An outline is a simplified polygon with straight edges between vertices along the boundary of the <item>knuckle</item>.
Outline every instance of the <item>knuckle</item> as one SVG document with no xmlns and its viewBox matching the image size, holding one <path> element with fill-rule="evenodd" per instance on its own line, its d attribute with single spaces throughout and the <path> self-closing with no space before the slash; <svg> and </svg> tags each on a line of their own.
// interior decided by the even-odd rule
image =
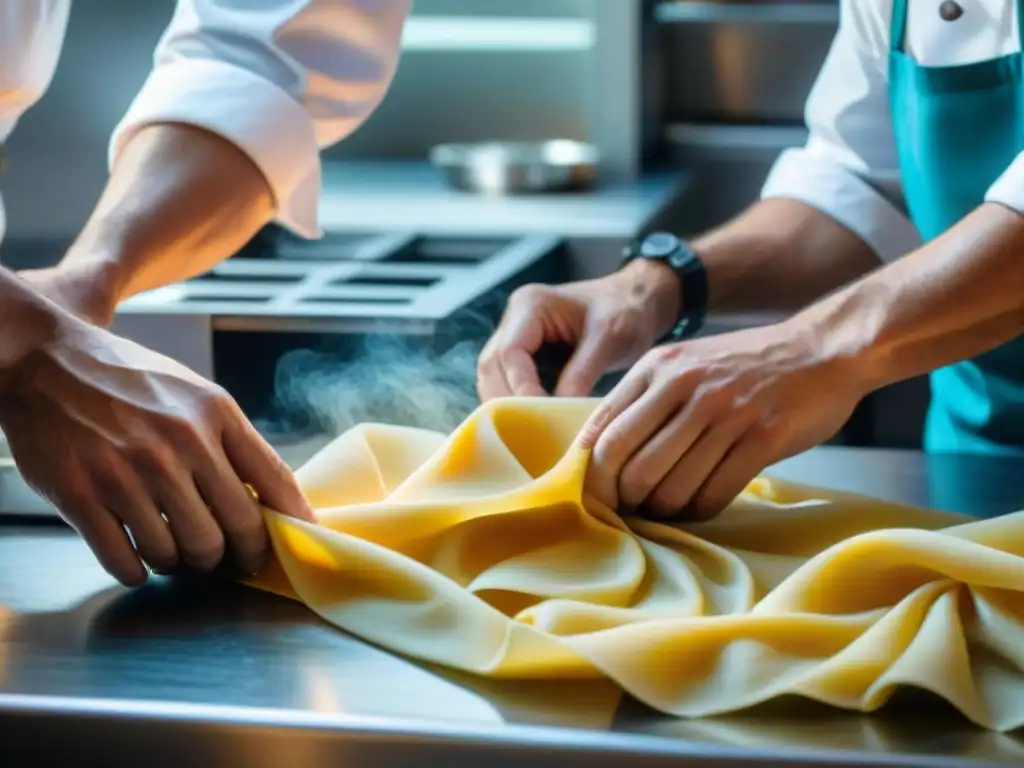
<svg viewBox="0 0 1024 768">
<path fill-rule="evenodd" d="M 209 571 L 217 567 L 223 559 L 225 552 L 225 541 L 223 536 L 218 530 L 217 532 L 190 539 L 181 544 L 184 560 L 191 566 L 200 570 Z"/>
<path fill-rule="evenodd" d="M 148 476 L 162 476 L 169 472 L 175 461 L 174 453 L 163 440 L 155 439 L 146 439 L 131 446 L 126 450 L 129 460 L 141 474 Z"/>
<path fill-rule="evenodd" d="M 730 415 L 734 412 L 736 403 L 734 395 L 730 387 L 713 384 L 705 384 L 698 391 L 695 397 L 696 407 L 704 413 L 711 415 Z"/>
<path fill-rule="evenodd" d="M 547 293 L 547 287 L 541 284 L 536 283 L 532 283 L 521 286 L 512 292 L 509 299 L 509 307 L 531 306 L 541 300 Z"/>
<path fill-rule="evenodd" d="M 168 571 L 174 569 L 178 564 L 178 554 L 173 542 L 160 542 L 151 542 L 142 554 L 147 563 L 154 569 Z"/>
<path fill-rule="evenodd" d="M 290 487 L 298 484 L 291 469 L 279 453 L 267 444 L 261 454 L 264 460 L 264 469 L 268 474 L 268 479 L 279 486 Z M 246 494 L 246 508 L 251 508 L 251 498 Z"/>
<path fill-rule="evenodd" d="M 497 348 L 495 355 L 496 362 L 503 364 L 508 362 L 513 353 L 512 348 L 503 345 Z"/>
<path fill-rule="evenodd" d="M 644 358 L 647 363 L 651 365 L 662 366 L 679 359 L 679 353 L 677 348 L 673 345 L 662 345 L 651 348 L 645 355 Z"/>
<path fill-rule="evenodd" d="M 263 560 L 268 550 L 268 542 L 262 525 L 248 525 L 234 528 L 229 532 L 230 548 L 240 560 L 247 564 Z"/>
<path fill-rule="evenodd" d="M 122 492 L 125 482 L 122 460 L 112 451 L 98 451 L 93 454 L 90 467 L 91 481 L 101 496 L 106 497 L 116 496 Z"/>
<path fill-rule="evenodd" d="M 225 390 L 217 386 L 212 386 L 209 392 L 204 399 L 202 405 L 202 411 L 206 420 L 220 423 L 236 417 L 237 407 L 235 401 Z"/>
<path fill-rule="evenodd" d="M 503 346 L 498 349 L 496 356 L 498 361 L 503 368 L 511 368 L 521 359 L 524 353 L 520 347 L 511 346 Z"/>
<path fill-rule="evenodd" d="M 595 429 L 599 431 L 600 437 L 594 449 L 593 459 L 596 464 L 603 467 L 617 467 L 621 465 L 626 449 L 626 436 L 624 431 L 614 425 L 606 427 L 607 417 L 603 417 L 595 420 Z"/>
<path fill-rule="evenodd" d="M 94 503 L 95 496 L 91 483 L 83 477 L 74 477 L 65 481 L 63 489 L 53 495 L 54 500 L 61 511 L 76 515 L 88 508 Z"/>
<path fill-rule="evenodd" d="M 493 394 L 497 383 L 502 379 L 501 356 L 503 349 L 503 342 L 499 336 L 494 336 L 482 352 L 477 364 L 476 375 L 476 382 L 478 393 L 484 399 Z"/>
<path fill-rule="evenodd" d="M 202 431 L 204 419 L 194 421 L 181 417 L 175 417 L 164 421 L 162 432 L 179 450 L 193 451 L 204 445 L 205 441 Z M 207 418 L 208 414 L 204 412 L 202 417 Z"/>
<path fill-rule="evenodd" d="M 79 512 L 92 506 L 95 498 L 92 480 L 79 462 L 73 459 L 66 459 L 53 464 L 53 472 L 47 471 L 39 474 L 29 471 L 22 472 L 29 486 L 61 511 L 77 518 Z"/>
<path fill-rule="evenodd" d="M 482 375 L 487 374 L 493 371 L 496 365 L 496 353 L 495 355 L 496 344 L 492 337 L 492 341 L 487 344 L 482 351 L 478 359 L 477 368 L 477 373 L 478 377 Z"/>
<path fill-rule="evenodd" d="M 619 496 L 623 503 L 632 506 L 640 505 L 647 497 L 656 484 L 656 479 L 652 477 L 649 467 L 641 463 L 629 462 L 621 474 L 619 480 Z"/>
<path fill-rule="evenodd" d="M 679 388 L 679 383 L 671 377 L 660 375 L 651 376 L 650 382 L 647 388 L 648 393 L 654 402 L 680 404 L 682 398 Z"/>
<path fill-rule="evenodd" d="M 783 440 L 781 430 L 775 423 L 758 418 L 750 427 L 744 437 L 745 441 L 749 441 L 756 450 L 764 457 L 773 457 L 777 452 Z"/>
<path fill-rule="evenodd" d="M 639 374 L 645 376 L 652 384 L 660 382 L 677 387 L 687 382 L 686 372 L 680 370 L 672 357 L 661 348 L 655 347 L 644 354 L 635 367 Z"/>
<path fill-rule="evenodd" d="M 648 366 L 656 365 L 661 361 L 665 359 L 665 348 L 661 346 L 655 346 L 645 352 L 641 357 L 638 364 Z"/>
<path fill-rule="evenodd" d="M 262 549 L 266 540 L 266 531 L 262 517 L 253 509 L 249 509 L 246 514 L 234 516 L 231 522 L 225 526 L 231 542 L 234 547 L 249 551 Z"/>
<path fill-rule="evenodd" d="M 761 410 L 760 406 L 753 398 L 747 397 L 733 397 L 731 406 L 732 412 L 737 420 L 752 427 L 761 422 Z"/>
<path fill-rule="evenodd" d="M 677 517 L 684 505 L 674 494 L 666 490 L 660 489 L 656 489 L 648 498 L 644 505 L 644 510 L 650 517 L 660 519 L 667 519 Z"/>
</svg>

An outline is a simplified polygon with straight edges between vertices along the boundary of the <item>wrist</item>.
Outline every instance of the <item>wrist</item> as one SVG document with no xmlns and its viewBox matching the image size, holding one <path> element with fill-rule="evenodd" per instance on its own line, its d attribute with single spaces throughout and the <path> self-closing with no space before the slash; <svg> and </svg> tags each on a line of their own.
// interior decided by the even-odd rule
<svg viewBox="0 0 1024 768">
<path fill-rule="evenodd" d="M 92 323 L 104 327 L 109 326 L 113 319 L 116 308 L 123 294 L 127 279 L 123 265 L 116 259 L 80 252 L 72 249 L 58 266 L 53 268 L 50 282 L 58 295 L 50 297 L 72 313 L 80 316 Z"/>
<path fill-rule="evenodd" d="M 670 267 L 663 263 L 646 259 L 634 259 L 610 277 L 615 283 L 615 294 L 625 296 L 630 303 L 644 307 L 654 322 L 656 330 L 656 338 L 661 338 L 674 327 L 682 311 L 682 293 L 679 279 Z"/>
<path fill-rule="evenodd" d="M 64 320 L 69 319 L 56 305 L 37 293 L 28 285 L 6 270 L 0 269 L 0 306 L 2 310 L 0 326 L 0 403 L 6 402 L 16 380 L 24 378 L 38 354 L 54 343 L 62 333 Z"/>
<path fill-rule="evenodd" d="M 863 395 L 895 381 L 886 363 L 885 347 L 880 330 L 884 324 L 884 307 L 870 296 L 866 296 L 860 284 L 855 285 L 810 307 L 783 322 L 793 332 L 800 334 L 812 344 L 821 361 L 837 374 L 837 379 L 854 388 Z"/>
</svg>

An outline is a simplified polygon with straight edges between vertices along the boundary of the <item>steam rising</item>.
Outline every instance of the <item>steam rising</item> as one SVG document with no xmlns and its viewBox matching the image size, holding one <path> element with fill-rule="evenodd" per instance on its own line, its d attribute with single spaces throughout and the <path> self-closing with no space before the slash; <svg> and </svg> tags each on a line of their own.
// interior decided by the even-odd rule
<svg viewBox="0 0 1024 768">
<path fill-rule="evenodd" d="M 281 357 L 276 370 L 276 400 L 288 411 L 301 413 L 320 430 L 336 435 L 359 423 L 374 422 L 416 427 L 447 433 L 459 425 L 478 405 L 475 384 L 476 363 L 481 346 L 477 341 L 462 341 L 437 354 L 433 354 L 397 337 L 376 335 L 363 338 L 354 359 L 343 362 L 334 357 L 306 349 L 294 350 Z"/>
</svg>

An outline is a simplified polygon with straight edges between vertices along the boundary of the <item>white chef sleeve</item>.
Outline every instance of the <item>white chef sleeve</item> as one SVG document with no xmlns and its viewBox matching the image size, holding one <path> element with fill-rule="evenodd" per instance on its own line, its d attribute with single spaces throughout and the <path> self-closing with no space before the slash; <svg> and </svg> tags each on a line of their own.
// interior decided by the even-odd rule
<svg viewBox="0 0 1024 768">
<path fill-rule="evenodd" d="M 265 176 L 274 196 L 277 222 L 305 237 L 320 236 L 317 214 L 320 186 L 319 150 L 349 136 L 370 116 L 387 92 L 398 63 L 403 25 L 412 0 L 263 0 L 259 3 L 243 0 L 178 0 L 175 13 L 155 52 L 153 70 L 114 133 L 110 147 L 111 167 L 132 135 L 148 124 L 173 122 L 196 125 L 230 140 L 250 157 Z"/>
<path fill-rule="evenodd" d="M 810 137 L 804 147 L 785 151 L 773 166 L 762 191 L 762 198 L 793 198 L 817 208 L 860 236 L 883 261 L 892 260 L 920 246 L 920 235 L 906 216 L 888 94 L 887 73 L 887 21 L 878 11 L 881 4 L 870 0 L 842 0 L 839 28 L 825 62 L 808 99 L 805 115 Z"/>
<path fill-rule="evenodd" d="M 985 198 L 986 202 L 998 203 L 1024 214 L 1024 153 L 1020 153 L 1014 160 L 1004 173 L 998 178 L 988 190 Z"/>
</svg>

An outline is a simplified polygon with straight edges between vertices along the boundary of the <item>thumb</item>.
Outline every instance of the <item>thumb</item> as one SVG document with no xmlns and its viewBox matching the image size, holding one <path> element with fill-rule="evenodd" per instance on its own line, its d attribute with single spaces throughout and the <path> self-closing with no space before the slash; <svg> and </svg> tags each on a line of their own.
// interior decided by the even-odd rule
<svg viewBox="0 0 1024 768">
<path fill-rule="evenodd" d="M 560 375 L 554 394 L 560 397 L 584 397 L 589 396 L 604 373 L 611 368 L 614 361 L 614 346 L 605 334 L 592 330 L 586 332 Z"/>
</svg>

